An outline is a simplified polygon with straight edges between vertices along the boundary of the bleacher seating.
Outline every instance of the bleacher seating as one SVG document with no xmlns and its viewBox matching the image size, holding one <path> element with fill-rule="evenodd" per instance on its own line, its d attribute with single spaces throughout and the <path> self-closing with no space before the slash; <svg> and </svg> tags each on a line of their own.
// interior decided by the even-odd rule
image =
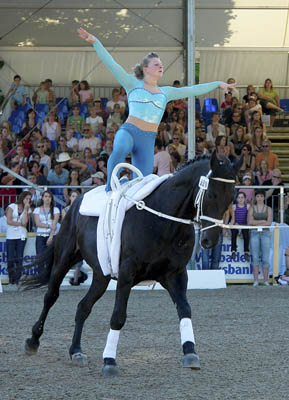
<svg viewBox="0 0 289 400">
<path fill-rule="evenodd" d="M 60 98 L 56 98 L 57 108 L 57 115 L 60 120 L 62 126 L 64 126 L 66 122 L 69 112 L 68 98 L 62 98 L 58 97 Z"/>
<path fill-rule="evenodd" d="M 109 99 L 105 97 L 101 97 L 101 105 L 104 111 L 106 109 L 107 101 L 108 103 Z"/>
<path fill-rule="evenodd" d="M 285 113 L 289 113 L 289 99 L 280 99 L 280 108 L 282 108 L 283 109 Z"/>
<path fill-rule="evenodd" d="M 26 112 L 19 108 L 14 110 L 13 110 L 9 118 L 9 120 L 11 124 L 11 131 L 17 134 L 18 134 L 21 132 L 23 123 L 25 122 L 26 118 Z"/>
<path fill-rule="evenodd" d="M 202 116 L 204 120 L 206 126 L 208 126 L 211 122 L 212 113 L 220 111 L 219 110 L 218 102 L 216 98 L 205 98 L 202 110 Z"/>
<path fill-rule="evenodd" d="M 80 107 L 80 112 L 79 114 L 83 117 L 85 118 L 89 116 L 88 109 L 87 105 L 85 104 L 78 104 L 79 109 Z"/>
<path fill-rule="evenodd" d="M 36 104 L 35 107 L 36 116 L 35 119 L 38 124 L 39 122 L 41 126 L 48 114 L 49 108 L 48 104 Z"/>
<path fill-rule="evenodd" d="M 199 112 L 200 113 L 201 113 L 201 109 L 200 100 L 197 98 L 195 98 L 195 111 Z"/>
</svg>

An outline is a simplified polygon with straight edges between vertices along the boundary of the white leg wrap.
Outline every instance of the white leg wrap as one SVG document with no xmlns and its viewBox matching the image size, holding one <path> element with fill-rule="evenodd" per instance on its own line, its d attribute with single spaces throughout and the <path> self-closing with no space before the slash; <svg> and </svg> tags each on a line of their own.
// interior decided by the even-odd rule
<svg viewBox="0 0 289 400">
<path fill-rule="evenodd" d="M 194 332 L 193 331 L 192 323 L 190 318 L 182 318 L 180 322 L 180 326 L 181 342 L 182 346 L 186 341 L 192 342 L 195 344 Z"/>
<path fill-rule="evenodd" d="M 105 348 L 103 352 L 103 359 L 106 358 L 111 358 L 116 359 L 116 352 L 119 338 L 120 332 L 120 330 L 113 330 L 111 328 L 107 337 L 107 340 Z"/>
</svg>

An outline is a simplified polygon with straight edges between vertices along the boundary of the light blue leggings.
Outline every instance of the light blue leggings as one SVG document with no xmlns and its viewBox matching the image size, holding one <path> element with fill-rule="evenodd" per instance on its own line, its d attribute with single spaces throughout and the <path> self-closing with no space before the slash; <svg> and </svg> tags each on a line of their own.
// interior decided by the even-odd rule
<svg viewBox="0 0 289 400">
<path fill-rule="evenodd" d="M 154 158 L 154 147 L 156 132 L 144 131 L 132 124 L 128 123 L 124 123 L 117 132 L 113 144 L 113 151 L 108 160 L 107 173 L 107 182 L 106 191 L 110 191 L 111 189 L 110 181 L 112 172 L 115 166 L 119 163 L 124 162 L 128 154 L 132 153 L 132 164 L 136 167 L 146 176 L 153 172 Z"/>
</svg>

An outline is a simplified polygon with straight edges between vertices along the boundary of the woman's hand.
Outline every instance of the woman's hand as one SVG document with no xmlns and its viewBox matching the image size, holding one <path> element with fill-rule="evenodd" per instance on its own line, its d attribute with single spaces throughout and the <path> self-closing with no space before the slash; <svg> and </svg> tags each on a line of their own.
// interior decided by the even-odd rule
<svg viewBox="0 0 289 400">
<path fill-rule="evenodd" d="M 81 38 L 87 41 L 92 44 L 96 41 L 96 37 L 90 34 L 82 28 L 79 28 L 77 31 L 78 34 L 80 38 Z"/>
<path fill-rule="evenodd" d="M 221 82 L 219 85 L 219 87 L 223 89 L 226 92 L 224 93 L 228 93 L 231 88 L 232 90 L 235 86 L 235 84 L 228 84 L 224 82 Z"/>
<path fill-rule="evenodd" d="M 49 236 L 49 237 L 46 244 L 47 244 L 48 247 L 52 242 L 53 238 L 53 237 L 54 236 Z"/>
</svg>

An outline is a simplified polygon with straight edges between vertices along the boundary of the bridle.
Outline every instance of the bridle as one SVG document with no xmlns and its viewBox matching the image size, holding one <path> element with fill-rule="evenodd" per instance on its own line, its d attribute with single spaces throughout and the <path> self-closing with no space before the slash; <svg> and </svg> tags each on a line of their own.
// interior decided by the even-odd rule
<svg viewBox="0 0 289 400">
<path fill-rule="evenodd" d="M 221 220 L 206 216 L 203 215 L 203 202 L 205 193 L 208 188 L 209 184 L 209 179 L 232 184 L 235 183 L 235 180 L 216 177 L 211 177 L 212 171 L 210 170 L 206 176 L 201 176 L 199 182 L 199 190 L 195 199 L 194 205 L 197 209 L 197 214 L 194 220 L 186 219 L 179 218 L 162 213 L 155 210 L 147 206 L 143 200 L 137 201 L 132 198 L 126 194 L 123 194 L 123 197 L 132 202 L 136 205 L 137 210 L 145 210 L 153 214 L 166 219 L 185 224 L 192 225 L 200 225 L 203 219 L 214 224 L 200 229 L 201 232 L 208 229 L 223 225 L 223 220 Z"/>
<path fill-rule="evenodd" d="M 195 223 L 199 224 L 200 225 L 202 221 L 203 220 L 208 221 L 213 223 L 214 224 L 204 228 L 199 229 L 201 232 L 205 230 L 213 228 L 217 226 L 221 226 L 223 223 L 223 219 L 220 220 L 215 218 L 210 217 L 203 215 L 203 202 L 205 193 L 208 188 L 209 184 L 209 179 L 232 184 L 236 183 L 234 179 L 228 179 L 216 177 L 211 177 L 212 171 L 210 170 L 206 176 L 201 176 L 199 182 L 199 190 L 195 199 L 195 200 L 194 204 L 197 209 L 197 214 L 195 218 Z"/>
</svg>

